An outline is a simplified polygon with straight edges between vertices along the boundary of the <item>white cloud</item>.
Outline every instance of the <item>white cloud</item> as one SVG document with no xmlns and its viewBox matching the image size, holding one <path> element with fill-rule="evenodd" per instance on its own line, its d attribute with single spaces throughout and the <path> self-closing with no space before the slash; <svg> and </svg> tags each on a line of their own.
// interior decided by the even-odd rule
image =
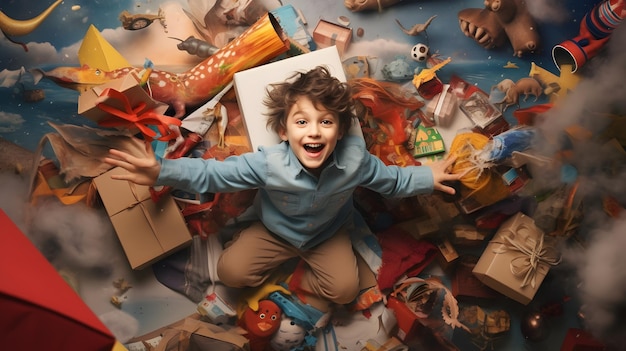
<svg viewBox="0 0 626 351">
<path fill-rule="evenodd" d="M 533 18 L 539 22 L 563 23 L 570 18 L 570 13 L 563 0 L 526 0 L 527 8 Z"/>
<path fill-rule="evenodd" d="M 572 154 L 566 161 L 576 168 L 581 182 L 579 191 L 584 207 L 584 220 L 578 233 L 587 243 L 583 249 L 564 251 L 564 260 L 575 267 L 580 286 L 578 290 L 583 306 L 585 326 L 595 334 L 608 342 L 618 342 L 623 344 L 626 331 L 623 321 L 626 316 L 626 264 L 624 252 L 626 245 L 626 220 L 622 214 L 621 218 L 609 218 L 603 209 L 603 199 L 610 196 L 623 206 L 626 202 L 626 185 L 623 181 L 626 176 L 626 168 L 623 150 L 603 148 L 603 138 L 593 138 L 589 140 L 575 140 L 569 148 Z M 583 79 L 572 93 L 559 105 L 546 113 L 538 125 L 546 140 L 544 151 L 554 154 L 558 149 L 567 148 L 565 129 L 576 125 L 592 132 L 595 136 L 600 135 L 607 127 L 606 114 L 617 114 L 623 116 L 626 111 L 626 88 L 621 81 L 626 73 L 626 51 L 623 45 L 626 35 L 626 27 L 621 26 L 615 30 L 604 51 L 583 66 L 581 72 Z"/>
<path fill-rule="evenodd" d="M 10 133 L 19 130 L 25 121 L 22 116 L 18 114 L 0 111 L 0 133 Z"/>
</svg>

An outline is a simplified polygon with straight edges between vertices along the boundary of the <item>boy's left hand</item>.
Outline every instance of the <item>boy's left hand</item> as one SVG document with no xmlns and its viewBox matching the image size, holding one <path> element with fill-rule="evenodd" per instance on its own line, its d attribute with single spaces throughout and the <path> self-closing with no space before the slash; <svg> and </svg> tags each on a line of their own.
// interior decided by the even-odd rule
<svg viewBox="0 0 626 351">
<path fill-rule="evenodd" d="M 457 156 L 452 156 L 444 160 L 437 161 L 430 165 L 429 165 L 432 171 L 434 183 L 434 189 L 452 195 L 456 192 L 454 188 L 447 185 L 443 182 L 449 182 L 459 180 L 463 174 L 454 174 L 450 173 L 449 168 L 453 165 L 456 160 Z"/>
</svg>

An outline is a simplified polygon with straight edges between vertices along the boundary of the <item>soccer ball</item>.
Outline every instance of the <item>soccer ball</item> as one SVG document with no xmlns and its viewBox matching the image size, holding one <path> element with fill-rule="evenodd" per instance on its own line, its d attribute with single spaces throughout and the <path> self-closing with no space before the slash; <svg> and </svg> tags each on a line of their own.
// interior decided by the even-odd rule
<svg viewBox="0 0 626 351">
<path fill-rule="evenodd" d="M 421 62 L 425 62 L 427 59 L 429 55 L 429 47 L 423 43 L 419 43 L 412 47 L 411 52 L 411 56 L 414 61 Z"/>
</svg>

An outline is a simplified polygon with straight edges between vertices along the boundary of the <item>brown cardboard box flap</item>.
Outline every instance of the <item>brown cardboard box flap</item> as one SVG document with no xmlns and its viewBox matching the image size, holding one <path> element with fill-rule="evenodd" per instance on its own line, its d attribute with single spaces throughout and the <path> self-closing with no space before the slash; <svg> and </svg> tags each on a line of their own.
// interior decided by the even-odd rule
<svg viewBox="0 0 626 351">
<path fill-rule="evenodd" d="M 531 301 L 548 272 L 551 265 L 557 265 L 560 261 L 559 254 L 549 241 L 545 240 L 543 231 L 536 227 L 533 219 L 521 213 L 517 213 L 502 224 L 498 231 L 485 249 L 473 270 L 473 274 L 486 285 L 523 304 L 527 304 Z"/>
<path fill-rule="evenodd" d="M 119 174 L 126 171 L 120 168 L 115 168 L 93 179 L 98 191 L 131 266 L 134 269 L 142 269 L 159 259 L 184 247 L 191 243 L 191 236 L 180 210 L 174 200 L 168 195 L 162 197 L 157 204 L 151 199 L 148 187 L 136 185 L 129 182 L 111 179 L 111 174 Z"/>
</svg>

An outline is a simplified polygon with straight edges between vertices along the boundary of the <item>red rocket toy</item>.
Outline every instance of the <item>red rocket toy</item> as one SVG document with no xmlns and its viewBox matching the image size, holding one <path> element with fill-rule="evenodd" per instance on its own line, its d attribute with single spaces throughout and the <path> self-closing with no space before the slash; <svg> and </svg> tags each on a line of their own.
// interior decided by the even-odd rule
<svg viewBox="0 0 626 351">
<path fill-rule="evenodd" d="M 609 39 L 614 29 L 619 25 L 626 14 L 626 10 L 624 7 L 624 0 L 606 0 L 599 3 L 588 13 L 582 19 L 578 36 L 567 40 L 553 47 L 552 54 L 556 66 L 560 69 L 562 65 L 572 65 L 572 72 L 574 72 L 594 56 Z"/>
</svg>

